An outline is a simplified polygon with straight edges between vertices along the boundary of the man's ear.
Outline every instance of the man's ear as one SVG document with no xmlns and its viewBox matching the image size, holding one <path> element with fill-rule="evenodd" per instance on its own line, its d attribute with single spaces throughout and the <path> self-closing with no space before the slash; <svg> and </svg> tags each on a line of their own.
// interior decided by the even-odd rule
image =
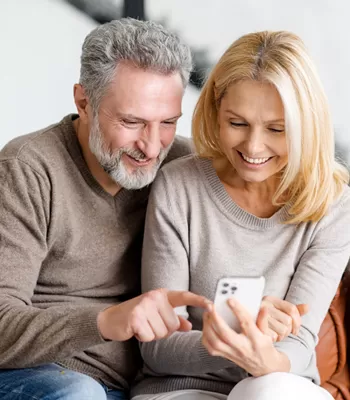
<svg viewBox="0 0 350 400">
<path fill-rule="evenodd" d="M 80 118 L 83 124 L 88 124 L 88 109 L 89 105 L 87 97 L 85 93 L 84 89 L 81 84 L 75 84 L 74 87 L 74 101 Z"/>
</svg>

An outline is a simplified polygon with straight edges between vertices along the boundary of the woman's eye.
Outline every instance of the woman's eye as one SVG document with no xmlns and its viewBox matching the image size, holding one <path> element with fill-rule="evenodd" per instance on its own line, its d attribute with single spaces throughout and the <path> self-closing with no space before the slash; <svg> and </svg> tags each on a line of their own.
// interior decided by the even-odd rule
<svg viewBox="0 0 350 400">
<path fill-rule="evenodd" d="M 284 129 L 270 128 L 269 129 L 269 130 L 275 133 L 283 133 L 284 131 Z"/>
<path fill-rule="evenodd" d="M 232 121 L 230 122 L 231 126 L 238 127 L 244 127 L 248 125 L 245 123 L 240 123 L 232 122 Z"/>
</svg>

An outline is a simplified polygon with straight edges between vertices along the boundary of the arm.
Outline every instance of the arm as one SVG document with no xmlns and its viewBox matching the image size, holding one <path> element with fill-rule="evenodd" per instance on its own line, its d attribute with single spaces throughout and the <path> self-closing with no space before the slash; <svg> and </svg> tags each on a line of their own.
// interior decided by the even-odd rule
<svg viewBox="0 0 350 400">
<path fill-rule="evenodd" d="M 294 275 L 285 299 L 293 304 L 304 303 L 309 305 L 309 313 L 302 318 L 302 324 L 298 336 L 291 335 L 279 343 L 275 343 L 275 348 L 286 355 L 290 361 L 292 373 L 301 374 L 308 366 L 318 340 L 318 333 L 337 289 L 350 255 L 350 199 L 348 188 L 343 196 L 324 219 L 320 222 L 311 245 L 301 259 Z"/>
<path fill-rule="evenodd" d="M 333 298 L 350 255 L 350 235 L 348 231 L 350 220 L 350 197 L 348 188 L 341 200 L 315 228 L 311 245 L 301 259 L 294 275 L 286 297 L 287 301 L 295 304 L 307 302 L 310 306 L 310 312 L 304 316 L 298 335 L 291 335 L 282 341 L 273 345 L 270 337 L 263 333 L 267 327 L 267 320 L 262 318 L 266 326 L 262 329 L 258 329 L 250 315 L 234 298 L 228 302 L 241 324 L 243 334 L 238 334 L 231 329 L 216 312 L 213 306 L 209 313 L 204 313 L 203 336 L 203 342 L 210 354 L 227 358 L 241 367 L 254 376 L 259 376 L 275 372 L 291 372 L 298 375 L 307 375 L 307 369 L 312 358 L 317 341 L 317 334 Z M 266 309 L 262 312 L 267 313 Z"/>
<path fill-rule="evenodd" d="M 35 171 L 29 166 L 17 159 L 0 161 L 0 186 L 1 190 L 0 203 L 0 335 L 0 368 L 22 368 L 45 363 L 56 362 L 94 345 L 104 342 L 97 328 L 97 314 L 106 306 L 63 305 L 42 310 L 32 306 L 31 299 L 33 295 L 42 264 L 49 251 L 51 194 L 49 180 L 46 176 Z"/>
<path fill-rule="evenodd" d="M 160 171 L 153 185 L 148 206 L 146 221 L 142 261 L 142 292 L 163 287 L 172 290 L 189 290 L 189 266 L 188 255 L 190 250 L 188 240 L 188 228 L 187 221 L 181 220 L 181 216 L 174 218 L 172 203 L 177 201 L 176 182 L 168 182 L 164 173 Z M 192 331 L 190 332 L 176 332 L 166 339 L 141 344 L 141 352 L 144 360 L 148 367 L 154 372 L 162 374 L 176 374 L 180 375 L 213 372 L 233 365 L 230 361 L 210 355 L 201 343 L 202 331 Z M 177 311 L 181 316 L 188 317 L 187 309 L 183 307 Z"/>
</svg>

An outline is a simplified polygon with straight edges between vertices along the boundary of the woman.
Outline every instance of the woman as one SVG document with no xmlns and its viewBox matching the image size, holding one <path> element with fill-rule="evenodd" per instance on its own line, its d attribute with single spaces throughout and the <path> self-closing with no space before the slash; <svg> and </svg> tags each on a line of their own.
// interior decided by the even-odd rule
<svg viewBox="0 0 350 400">
<path fill-rule="evenodd" d="M 214 307 L 203 316 L 198 309 L 179 310 L 179 314 L 186 311 L 193 328 L 191 332 L 174 334 L 165 340 L 143 344 L 141 349 L 145 363 L 144 378 L 133 390 L 134 400 L 155 399 L 227 399 L 233 400 L 292 399 L 331 399 L 330 394 L 318 385 L 320 381 L 316 365 L 315 350 L 319 329 L 338 286 L 350 254 L 350 192 L 347 186 L 349 175 L 345 168 L 335 161 L 333 130 L 326 98 L 316 71 L 300 39 L 289 32 L 261 32 L 244 36 L 232 44 L 213 70 L 200 96 L 193 118 L 193 136 L 198 156 L 183 158 L 163 168 L 153 186 L 148 210 L 144 243 L 142 286 L 144 291 L 160 287 L 179 290 L 190 290 L 213 299 L 217 281 L 224 276 L 264 276 L 266 280 L 265 294 L 283 299 L 293 304 L 309 304 L 309 313 L 304 316 L 298 333 L 290 335 L 277 343 L 259 329 L 243 307 L 235 301 L 229 304 L 241 323 L 242 333 L 235 333 L 216 313 Z"/>
</svg>

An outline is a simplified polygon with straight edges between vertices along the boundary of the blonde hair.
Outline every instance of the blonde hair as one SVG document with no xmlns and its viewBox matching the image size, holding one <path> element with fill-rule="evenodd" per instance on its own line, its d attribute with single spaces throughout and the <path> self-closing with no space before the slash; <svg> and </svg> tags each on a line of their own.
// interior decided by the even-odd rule
<svg viewBox="0 0 350 400">
<path fill-rule="evenodd" d="M 286 223 L 315 222 L 325 216 L 329 207 L 341 193 L 345 184 L 349 182 L 349 174 L 346 168 L 335 160 L 334 147 L 334 133 L 327 99 L 318 75 L 301 39 L 290 32 L 265 32 L 247 34 L 234 42 L 223 55 L 209 76 L 196 105 L 192 122 L 192 133 L 195 146 L 199 156 L 210 158 L 223 157 L 218 137 L 218 112 L 221 100 L 231 84 L 243 80 L 251 80 L 268 82 L 274 85 L 278 91 L 284 106 L 286 135 L 288 151 L 288 164 L 283 170 L 280 184 L 275 194 L 273 202 L 277 205 L 282 205 L 290 201 L 292 205 L 289 211 L 291 217 Z M 288 197 L 285 201 L 279 200 Z"/>
</svg>

